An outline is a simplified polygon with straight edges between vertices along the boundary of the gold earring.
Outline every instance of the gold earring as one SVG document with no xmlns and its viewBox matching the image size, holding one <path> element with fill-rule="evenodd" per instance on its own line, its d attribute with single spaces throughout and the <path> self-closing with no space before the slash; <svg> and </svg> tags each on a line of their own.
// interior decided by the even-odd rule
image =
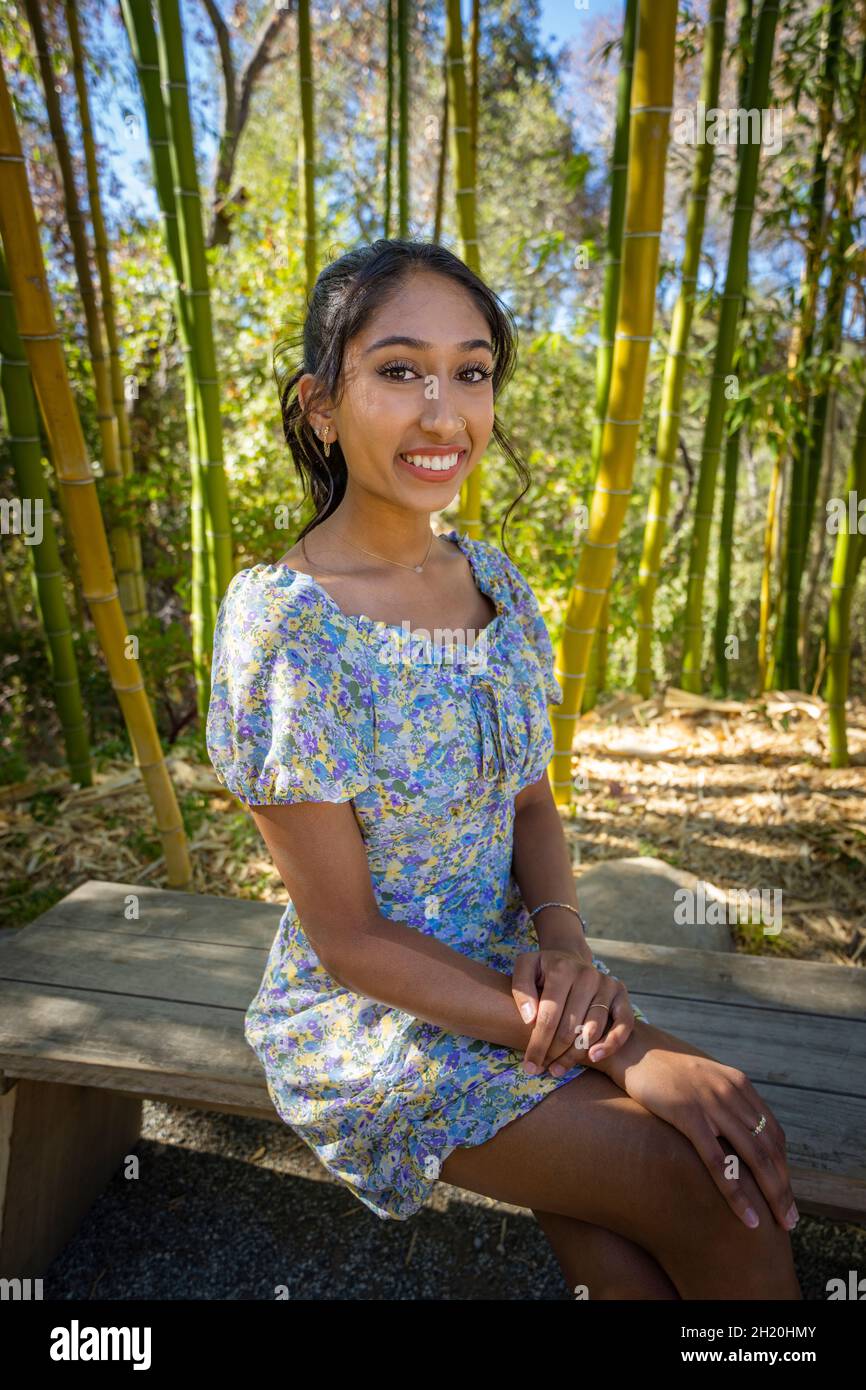
<svg viewBox="0 0 866 1390">
<path fill-rule="evenodd" d="M 328 437 L 330 430 L 330 426 L 326 426 L 324 432 L 320 431 L 317 431 L 319 438 L 324 441 L 324 453 L 326 460 L 329 456 L 330 450 L 330 444 L 328 441 Z"/>
</svg>

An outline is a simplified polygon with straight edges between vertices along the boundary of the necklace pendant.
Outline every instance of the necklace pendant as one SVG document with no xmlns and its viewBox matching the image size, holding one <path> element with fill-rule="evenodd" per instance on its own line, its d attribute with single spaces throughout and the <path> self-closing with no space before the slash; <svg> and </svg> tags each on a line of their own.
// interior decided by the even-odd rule
<svg viewBox="0 0 866 1390">
<path fill-rule="evenodd" d="M 416 572 L 421 573 L 423 570 L 423 566 L 421 565 L 416 565 L 414 568 Z"/>
</svg>

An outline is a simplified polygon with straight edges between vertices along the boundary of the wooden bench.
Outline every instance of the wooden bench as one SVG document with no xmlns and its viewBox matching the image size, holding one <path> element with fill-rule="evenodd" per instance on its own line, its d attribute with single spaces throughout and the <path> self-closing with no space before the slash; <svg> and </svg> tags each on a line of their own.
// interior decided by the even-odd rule
<svg viewBox="0 0 866 1390">
<path fill-rule="evenodd" d="M 212 1110 L 276 1119 L 258 1059 L 243 1036 L 243 1016 L 259 985 L 281 914 L 280 906 L 89 880 L 28 926 L 0 938 L 0 1277 L 39 1277 L 73 1234 L 87 1210 L 138 1142 L 143 1098 Z M 795 1197 L 803 1212 L 861 1221 L 866 1217 L 866 976 L 861 969 L 594 939 L 590 942 L 655 1024 L 744 1069 L 785 1127 Z"/>
</svg>

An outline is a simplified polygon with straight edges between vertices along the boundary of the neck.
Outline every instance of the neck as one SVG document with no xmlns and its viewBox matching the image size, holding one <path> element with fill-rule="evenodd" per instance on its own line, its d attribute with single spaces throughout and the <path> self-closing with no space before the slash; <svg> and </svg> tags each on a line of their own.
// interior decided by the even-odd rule
<svg viewBox="0 0 866 1390">
<path fill-rule="evenodd" d="M 322 525 L 322 531 L 331 533 L 388 559 L 409 565 L 423 562 L 431 541 L 433 513 L 409 510 L 372 497 L 354 498 L 347 493 L 335 511 Z"/>
</svg>

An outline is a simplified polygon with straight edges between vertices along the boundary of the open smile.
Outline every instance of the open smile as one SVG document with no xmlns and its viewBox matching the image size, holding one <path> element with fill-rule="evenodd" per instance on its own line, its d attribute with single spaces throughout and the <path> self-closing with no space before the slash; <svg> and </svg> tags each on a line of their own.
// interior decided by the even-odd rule
<svg viewBox="0 0 866 1390">
<path fill-rule="evenodd" d="M 466 448 L 447 452 L 427 452 L 404 454 L 398 454 L 398 459 L 404 467 L 415 476 L 428 481 L 446 481 L 457 473 L 467 454 Z"/>
</svg>

